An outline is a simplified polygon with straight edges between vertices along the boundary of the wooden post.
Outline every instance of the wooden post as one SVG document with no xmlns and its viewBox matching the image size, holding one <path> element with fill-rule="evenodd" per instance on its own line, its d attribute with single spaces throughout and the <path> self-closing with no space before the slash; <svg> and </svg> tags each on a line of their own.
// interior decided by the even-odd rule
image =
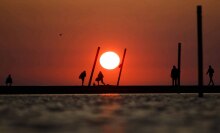
<svg viewBox="0 0 220 133">
<path fill-rule="evenodd" d="M 178 86 L 180 86 L 180 82 L 181 72 L 181 43 L 178 43 L 178 72 L 179 70 L 178 79 Z"/>
<path fill-rule="evenodd" d="M 126 53 L 126 49 L 125 47 L 124 52 L 122 62 L 120 65 L 120 70 L 117 83 L 117 86 L 119 86 L 120 79 L 123 66 Z"/>
<path fill-rule="evenodd" d="M 203 97 L 203 38 L 202 33 L 203 35 L 202 30 L 202 6 L 197 6 L 197 25 L 198 41 L 198 81 L 199 93 L 199 97 Z"/>
<path fill-rule="evenodd" d="M 93 75 L 95 68 L 98 56 L 100 49 L 100 47 L 98 47 L 96 54 L 95 59 L 91 73 L 89 81 L 88 86 L 91 86 L 91 82 L 92 82 Z"/>
</svg>

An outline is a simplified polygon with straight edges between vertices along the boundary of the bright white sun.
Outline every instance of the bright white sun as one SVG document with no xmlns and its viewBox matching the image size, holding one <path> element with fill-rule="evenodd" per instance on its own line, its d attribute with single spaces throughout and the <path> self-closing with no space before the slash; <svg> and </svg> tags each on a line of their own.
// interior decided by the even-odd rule
<svg viewBox="0 0 220 133">
<path fill-rule="evenodd" d="M 114 69 L 119 65 L 120 62 L 120 59 L 118 55 L 114 52 L 108 51 L 110 52 L 106 52 L 101 55 L 100 59 L 100 63 L 102 67 L 106 69 L 111 69 L 109 70 Z"/>
</svg>

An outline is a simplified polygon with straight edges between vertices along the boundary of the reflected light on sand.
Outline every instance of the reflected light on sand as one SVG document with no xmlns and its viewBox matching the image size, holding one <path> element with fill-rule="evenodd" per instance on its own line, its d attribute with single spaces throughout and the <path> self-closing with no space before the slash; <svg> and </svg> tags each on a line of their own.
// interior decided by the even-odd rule
<svg viewBox="0 0 220 133">
<path fill-rule="evenodd" d="M 113 93 L 108 93 L 104 94 L 100 94 L 100 96 L 105 97 L 119 97 L 120 95 L 121 94 Z"/>
<path fill-rule="evenodd" d="M 116 112 L 119 110 L 121 110 L 121 105 L 117 102 L 113 102 L 115 103 L 110 103 L 105 105 L 105 106 L 102 107 L 102 111 L 100 112 L 102 112 L 101 116 L 104 118 L 106 118 L 113 122 L 110 122 L 105 124 L 101 127 L 102 131 L 102 132 L 107 133 L 124 133 L 125 131 L 125 122 L 119 117 L 117 117 Z M 108 99 L 115 100 L 119 100 L 121 99 L 121 95 L 116 93 L 109 93 L 105 94 L 100 94 L 101 97 L 104 97 Z"/>
</svg>

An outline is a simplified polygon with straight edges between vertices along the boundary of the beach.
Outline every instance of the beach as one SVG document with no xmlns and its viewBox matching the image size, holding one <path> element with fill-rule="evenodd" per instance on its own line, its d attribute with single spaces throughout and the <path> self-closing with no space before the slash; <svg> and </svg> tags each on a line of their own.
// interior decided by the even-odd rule
<svg viewBox="0 0 220 133">
<path fill-rule="evenodd" d="M 220 131 L 219 123 L 220 123 L 220 94 L 206 94 L 203 98 L 199 98 L 197 94 L 89 94 L 53 95 L 44 94 L 46 95 L 0 95 L 0 127 L 1 133 L 35 133 L 39 132 L 52 133 L 89 133 L 93 132 L 100 133 L 130 133 L 159 132 L 169 133 L 172 132 L 186 133 L 184 132 L 191 133 L 197 132 L 204 133 L 216 133 Z"/>
</svg>

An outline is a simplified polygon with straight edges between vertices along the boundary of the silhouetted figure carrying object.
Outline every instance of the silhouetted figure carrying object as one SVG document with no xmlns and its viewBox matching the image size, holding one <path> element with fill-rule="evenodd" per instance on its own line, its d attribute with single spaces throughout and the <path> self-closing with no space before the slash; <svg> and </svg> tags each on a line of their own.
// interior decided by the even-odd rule
<svg viewBox="0 0 220 133">
<path fill-rule="evenodd" d="M 82 87 L 84 84 L 84 80 L 86 76 L 86 71 L 84 71 L 79 75 L 79 79 L 83 80 L 82 81 Z"/>
<path fill-rule="evenodd" d="M 210 74 L 209 75 L 210 80 L 208 85 L 212 85 L 210 84 L 214 85 L 213 77 L 214 71 L 214 70 L 211 66 L 210 64 L 208 70 L 206 74 Z"/>
<path fill-rule="evenodd" d="M 179 73 L 179 71 L 176 67 L 175 65 L 174 65 L 171 71 L 172 85 L 173 86 L 177 86 L 178 85 L 177 82 L 178 77 Z"/>
<path fill-rule="evenodd" d="M 7 77 L 5 82 L 6 86 L 11 86 L 13 82 L 10 74 L 9 73 L 8 77 Z"/>
<path fill-rule="evenodd" d="M 101 83 L 105 85 L 104 81 L 103 80 L 104 77 L 101 71 L 100 71 L 97 78 L 96 79 L 97 83 L 98 81 L 98 87 L 99 85 L 100 80 L 101 82 Z"/>
</svg>

